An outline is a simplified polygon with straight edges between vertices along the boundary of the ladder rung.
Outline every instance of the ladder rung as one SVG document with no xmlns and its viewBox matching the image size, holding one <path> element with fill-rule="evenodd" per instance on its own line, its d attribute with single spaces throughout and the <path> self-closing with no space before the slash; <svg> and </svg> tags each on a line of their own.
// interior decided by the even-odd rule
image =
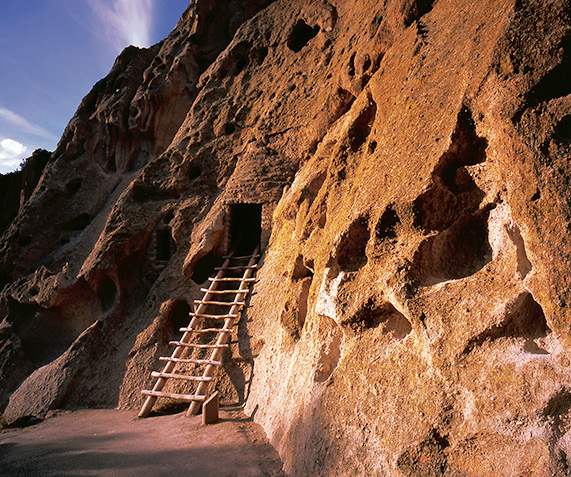
<svg viewBox="0 0 571 477">
<path fill-rule="evenodd" d="M 193 313 L 188 314 L 191 316 L 195 316 L 203 318 L 214 319 L 236 318 L 240 315 L 236 314 L 232 314 L 216 315 L 200 313 L 199 314 Z"/>
<path fill-rule="evenodd" d="M 200 291 L 203 292 L 208 292 L 214 294 L 229 294 L 246 293 L 250 291 L 249 289 L 228 290 L 210 290 L 205 288 L 201 288 Z"/>
<path fill-rule="evenodd" d="M 213 282 L 228 281 L 246 281 L 250 282 L 256 280 L 256 278 L 230 277 L 226 277 L 218 278 L 214 277 L 210 277 L 207 279 Z"/>
<path fill-rule="evenodd" d="M 190 376 L 170 373 L 152 372 L 150 376 L 157 378 L 162 378 L 179 379 L 191 381 L 211 381 L 215 378 L 211 377 L 195 376 Z"/>
<path fill-rule="evenodd" d="M 202 359 L 195 359 L 164 357 L 159 357 L 160 362 L 161 361 L 170 361 L 179 363 L 198 364 L 202 364 L 218 366 L 222 365 L 222 362 L 218 361 Z"/>
<path fill-rule="evenodd" d="M 218 271 L 223 270 L 232 270 L 234 271 L 239 270 L 243 270 L 256 269 L 257 267 L 256 263 L 255 265 L 232 266 L 230 267 L 217 267 L 214 269 Z"/>
<path fill-rule="evenodd" d="M 226 328 L 214 328 L 198 329 L 184 328 L 180 328 L 179 332 L 200 333 L 220 332 L 225 332 L 232 333 L 234 329 Z"/>
<path fill-rule="evenodd" d="M 197 304 L 212 305 L 229 306 L 240 305 L 242 306 L 246 304 L 245 302 L 231 302 L 213 301 L 207 300 L 209 301 L 194 300 L 194 303 Z"/>
<path fill-rule="evenodd" d="M 168 345 L 174 346 L 178 346 L 194 348 L 205 349 L 224 348 L 226 348 L 230 345 L 226 344 L 201 344 L 189 343 L 185 343 L 178 341 L 171 341 Z"/>
<path fill-rule="evenodd" d="M 183 394 L 167 393 L 169 392 L 158 391 L 142 390 L 142 394 L 145 395 L 159 397 L 164 397 L 188 401 L 205 401 L 206 396 L 191 395 Z"/>
</svg>

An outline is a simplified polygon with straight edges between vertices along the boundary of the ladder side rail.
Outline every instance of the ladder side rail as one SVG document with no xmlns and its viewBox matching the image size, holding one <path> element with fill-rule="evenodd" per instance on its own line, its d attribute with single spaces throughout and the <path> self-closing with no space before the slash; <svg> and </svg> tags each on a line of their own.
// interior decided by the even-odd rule
<svg viewBox="0 0 571 477">
<path fill-rule="evenodd" d="M 158 397 L 155 395 L 148 395 L 139 413 L 138 417 L 148 417 Z M 195 315 L 190 322 L 188 328 L 193 329 L 197 327 L 201 319 L 197 314 L 205 311 L 206 305 L 202 304 L 195 311 Z M 162 378 L 158 378 L 152 390 L 154 392 L 161 392 L 165 385 L 168 379 L 160 377 Z M 176 366 L 177 362 L 173 360 L 166 363 L 162 370 L 162 374 L 171 374 Z M 171 358 L 180 358 L 184 350 L 184 346 L 177 346 L 171 355 Z M 211 290 L 216 290 L 219 283 L 215 281 L 210 284 L 209 291 L 205 293 L 204 299 L 208 294 L 210 299 L 215 295 L 210 293 Z M 180 341 L 185 342 L 189 341 L 193 335 L 193 333 L 188 331 L 183 334 Z M 231 257 L 227 257 L 223 263 L 222 267 L 226 266 L 230 263 Z M 225 274 L 223 269 L 216 274 L 216 278 L 221 278 Z"/>
<path fill-rule="evenodd" d="M 253 267 L 249 267 L 245 272 L 240 283 L 239 290 L 247 288 L 247 292 L 243 291 L 236 294 L 234 302 L 245 301 L 247 295 L 250 291 L 248 284 L 251 282 L 251 278 L 255 270 Z M 196 415 L 200 411 L 201 402 L 195 400 L 189 407 L 186 414 L 188 416 Z M 210 382 L 205 380 L 200 383 L 197 388 L 195 394 L 199 396 L 205 396 Z M 209 360 L 221 362 L 224 348 L 214 348 Z M 219 334 L 216 345 L 225 345 L 230 337 L 230 332 L 223 332 Z M 203 378 L 211 378 L 216 370 L 217 366 L 208 364 L 203 374 Z M 224 322 L 223 328 L 230 329 L 234 326 L 235 317 L 230 315 Z M 257 264 L 259 245 L 253 254 L 250 258 L 249 265 Z M 239 316 L 238 313 L 242 305 L 233 305 L 229 314 Z"/>
</svg>

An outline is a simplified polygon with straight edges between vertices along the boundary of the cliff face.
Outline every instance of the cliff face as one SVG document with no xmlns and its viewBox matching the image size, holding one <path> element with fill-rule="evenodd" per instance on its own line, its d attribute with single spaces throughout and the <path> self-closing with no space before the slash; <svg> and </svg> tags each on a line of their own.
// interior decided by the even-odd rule
<svg viewBox="0 0 571 477">
<path fill-rule="evenodd" d="M 1 349 L 0 376 L 5 421 L 12 423 L 44 416 L 51 409 L 96 406 L 138 407 L 151 370 L 181 325 L 218 255 L 227 251 L 235 204 L 259 204 L 264 254 L 253 296 L 216 383 L 227 401 L 240 401 L 263 426 L 293 475 L 568 475 L 571 444 L 568 419 L 571 406 L 569 275 L 571 101 L 569 4 L 565 1 L 425 0 L 278 2 L 195 2 L 169 38 L 148 50 L 126 49 L 108 76 L 93 88 L 70 123 L 39 184 L 2 239 Z"/>
</svg>

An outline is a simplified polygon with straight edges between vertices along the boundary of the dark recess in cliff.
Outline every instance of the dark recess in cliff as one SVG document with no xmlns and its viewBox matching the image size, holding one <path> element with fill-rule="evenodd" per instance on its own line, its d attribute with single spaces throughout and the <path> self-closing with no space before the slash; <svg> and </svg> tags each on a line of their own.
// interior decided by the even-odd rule
<svg viewBox="0 0 571 477">
<path fill-rule="evenodd" d="M 31 195 L 37 185 L 42 174 L 52 154 L 42 149 L 38 149 L 33 152 L 32 156 L 24 160 L 19 170 L 4 175 L 0 174 L 0 237 L 16 216 L 20 207 Z"/>
</svg>

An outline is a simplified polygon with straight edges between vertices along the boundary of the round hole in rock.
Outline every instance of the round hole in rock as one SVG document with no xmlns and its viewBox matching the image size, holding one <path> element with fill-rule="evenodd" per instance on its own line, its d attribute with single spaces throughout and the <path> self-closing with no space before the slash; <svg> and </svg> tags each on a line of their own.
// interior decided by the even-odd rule
<svg viewBox="0 0 571 477">
<path fill-rule="evenodd" d="M 192 276 L 192 280 L 198 285 L 204 283 L 209 277 L 213 275 L 215 268 L 219 265 L 220 259 L 211 251 L 197 261 L 194 267 L 194 271 Z"/>
<path fill-rule="evenodd" d="M 191 311 L 189 304 L 184 300 L 177 300 L 172 306 L 169 311 L 168 321 L 172 327 L 173 335 L 179 332 L 181 328 L 188 326 L 190 319 L 189 315 Z"/>
<path fill-rule="evenodd" d="M 81 187 L 82 183 L 81 179 L 74 179 L 66 185 L 66 191 L 68 196 L 71 196 L 78 192 Z"/>
<path fill-rule="evenodd" d="M 548 325 L 542 308 L 534 299 L 530 293 L 522 293 L 514 303 L 511 308 L 507 310 L 506 317 L 504 323 L 504 330 L 506 335 L 531 339 L 544 337 L 551 331 Z"/>
<path fill-rule="evenodd" d="M 347 271 L 356 271 L 367 263 L 366 246 L 369 239 L 368 217 L 362 216 L 353 222 L 348 229 L 343 235 L 335 251 L 335 259 L 342 270 Z"/>
<path fill-rule="evenodd" d="M 371 130 L 376 115 L 377 107 L 375 102 L 371 102 L 359 115 L 353 124 L 349 129 L 348 133 L 350 141 L 350 147 L 353 152 L 357 152 L 365 142 Z"/>
<path fill-rule="evenodd" d="M 79 299 L 76 308 L 83 311 L 70 316 L 60 307 L 44 309 L 36 305 L 24 305 L 17 303 L 10 306 L 12 310 L 17 309 L 18 318 L 22 322 L 14 327 L 21 341 L 22 347 L 26 355 L 35 366 L 39 367 L 49 363 L 65 352 L 80 334 L 93 322 L 89 313 L 85 313 L 85 304 Z M 82 290 L 87 294 L 88 290 Z"/>
<path fill-rule="evenodd" d="M 351 78 L 352 77 L 355 75 L 355 59 L 356 53 L 353 53 L 350 58 L 349 63 L 348 70 L 348 74 Z"/>
<path fill-rule="evenodd" d="M 427 286 L 453 279 L 459 279 L 469 277 L 484 267 L 492 258 L 492 252 L 488 238 L 488 213 L 477 213 L 472 215 L 467 215 L 458 219 L 454 225 L 438 235 L 429 237 L 420 246 L 414 258 L 411 273 L 417 283 Z"/>
<path fill-rule="evenodd" d="M 301 280 L 308 277 L 313 277 L 313 261 L 305 261 L 303 256 L 299 255 L 294 262 L 294 266 L 292 274 L 292 280 L 296 281 L 297 280 Z"/>
<path fill-rule="evenodd" d="M 84 230 L 91 222 L 91 218 L 88 213 L 83 213 L 60 225 L 60 229 L 63 231 L 72 232 Z"/>
<path fill-rule="evenodd" d="M 235 132 L 236 128 L 236 127 L 233 123 L 229 122 L 225 124 L 224 129 L 226 135 L 229 135 Z"/>
<path fill-rule="evenodd" d="M 371 66 L 372 63 L 370 58 L 368 54 L 366 56 L 365 54 L 363 65 L 363 71 L 368 71 Z"/>
<path fill-rule="evenodd" d="M 265 45 L 264 47 L 257 49 L 252 50 L 251 54 L 250 55 L 251 58 L 253 63 L 257 65 L 261 65 L 267 56 L 269 51 L 267 47 Z"/>
<path fill-rule="evenodd" d="M 530 293 L 525 292 L 520 295 L 511 303 L 506 308 L 505 314 L 500 323 L 488 328 L 481 333 L 470 340 L 462 353 L 466 354 L 479 347 L 492 345 L 497 340 L 518 338 L 525 340 L 523 347 L 524 351 L 534 354 L 550 354 L 545 350 L 541 348 L 533 340 L 547 336 L 551 331 L 546 321 L 542 307 L 535 301 Z"/>
<path fill-rule="evenodd" d="M 159 261 L 167 261 L 171 258 L 172 254 L 172 236 L 170 226 L 164 229 L 160 229 L 156 231 L 156 259 Z"/>
<path fill-rule="evenodd" d="M 106 275 L 101 282 L 98 289 L 97 294 L 100 300 L 102 308 L 104 312 L 111 310 L 115 304 L 117 295 L 117 287 L 113 279 Z"/>
<path fill-rule="evenodd" d="M 384 212 L 380 219 L 375 228 L 375 240 L 380 241 L 393 239 L 397 237 L 396 227 L 400 224 L 400 220 L 396 212 L 393 207 L 393 205 L 389 205 Z"/>
<path fill-rule="evenodd" d="M 164 223 L 167 224 L 171 222 L 174 218 L 174 213 L 173 211 L 169 211 L 165 216 L 163 220 Z"/>
<path fill-rule="evenodd" d="M 196 179 L 203 173 L 202 168 L 196 165 L 194 166 L 192 166 L 189 172 L 189 178 L 191 181 Z"/>
<path fill-rule="evenodd" d="M 247 57 L 246 56 L 242 56 L 237 59 L 235 70 L 235 75 L 237 75 L 243 71 L 248 65 L 249 61 Z"/>
<path fill-rule="evenodd" d="M 406 317 L 401 313 L 389 302 L 382 303 L 381 305 L 375 304 L 371 298 L 346 323 L 356 331 L 363 331 L 382 326 L 383 335 L 391 335 L 394 339 L 403 340 L 412 330 L 412 326 Z"/>
<path fill-rule="evenodd" d="M 302 20 L 300 18 L 295 25 L 291 33 L 287 43 L 288 48 L 297 53 L 313 38 L 318 34 L 320 30 L 319 26 L 312 27 L 307 24 Z"/>
<path fill-rule="evenodd" d="M 129 197 L 135 202 L 140 203 L 147 201 L 150 197 L 148 192 L 146 188 L 142 184 L 138 183 L 134 183 L 131 188 L 129 193 Z"/>
<path fill-rule="evenodd" d="M 562 139 L 566 141 L 571 141 L 571 115 L 565 115 L 559 122 L 557 126 L 557 135 Z"/>
</svg>

